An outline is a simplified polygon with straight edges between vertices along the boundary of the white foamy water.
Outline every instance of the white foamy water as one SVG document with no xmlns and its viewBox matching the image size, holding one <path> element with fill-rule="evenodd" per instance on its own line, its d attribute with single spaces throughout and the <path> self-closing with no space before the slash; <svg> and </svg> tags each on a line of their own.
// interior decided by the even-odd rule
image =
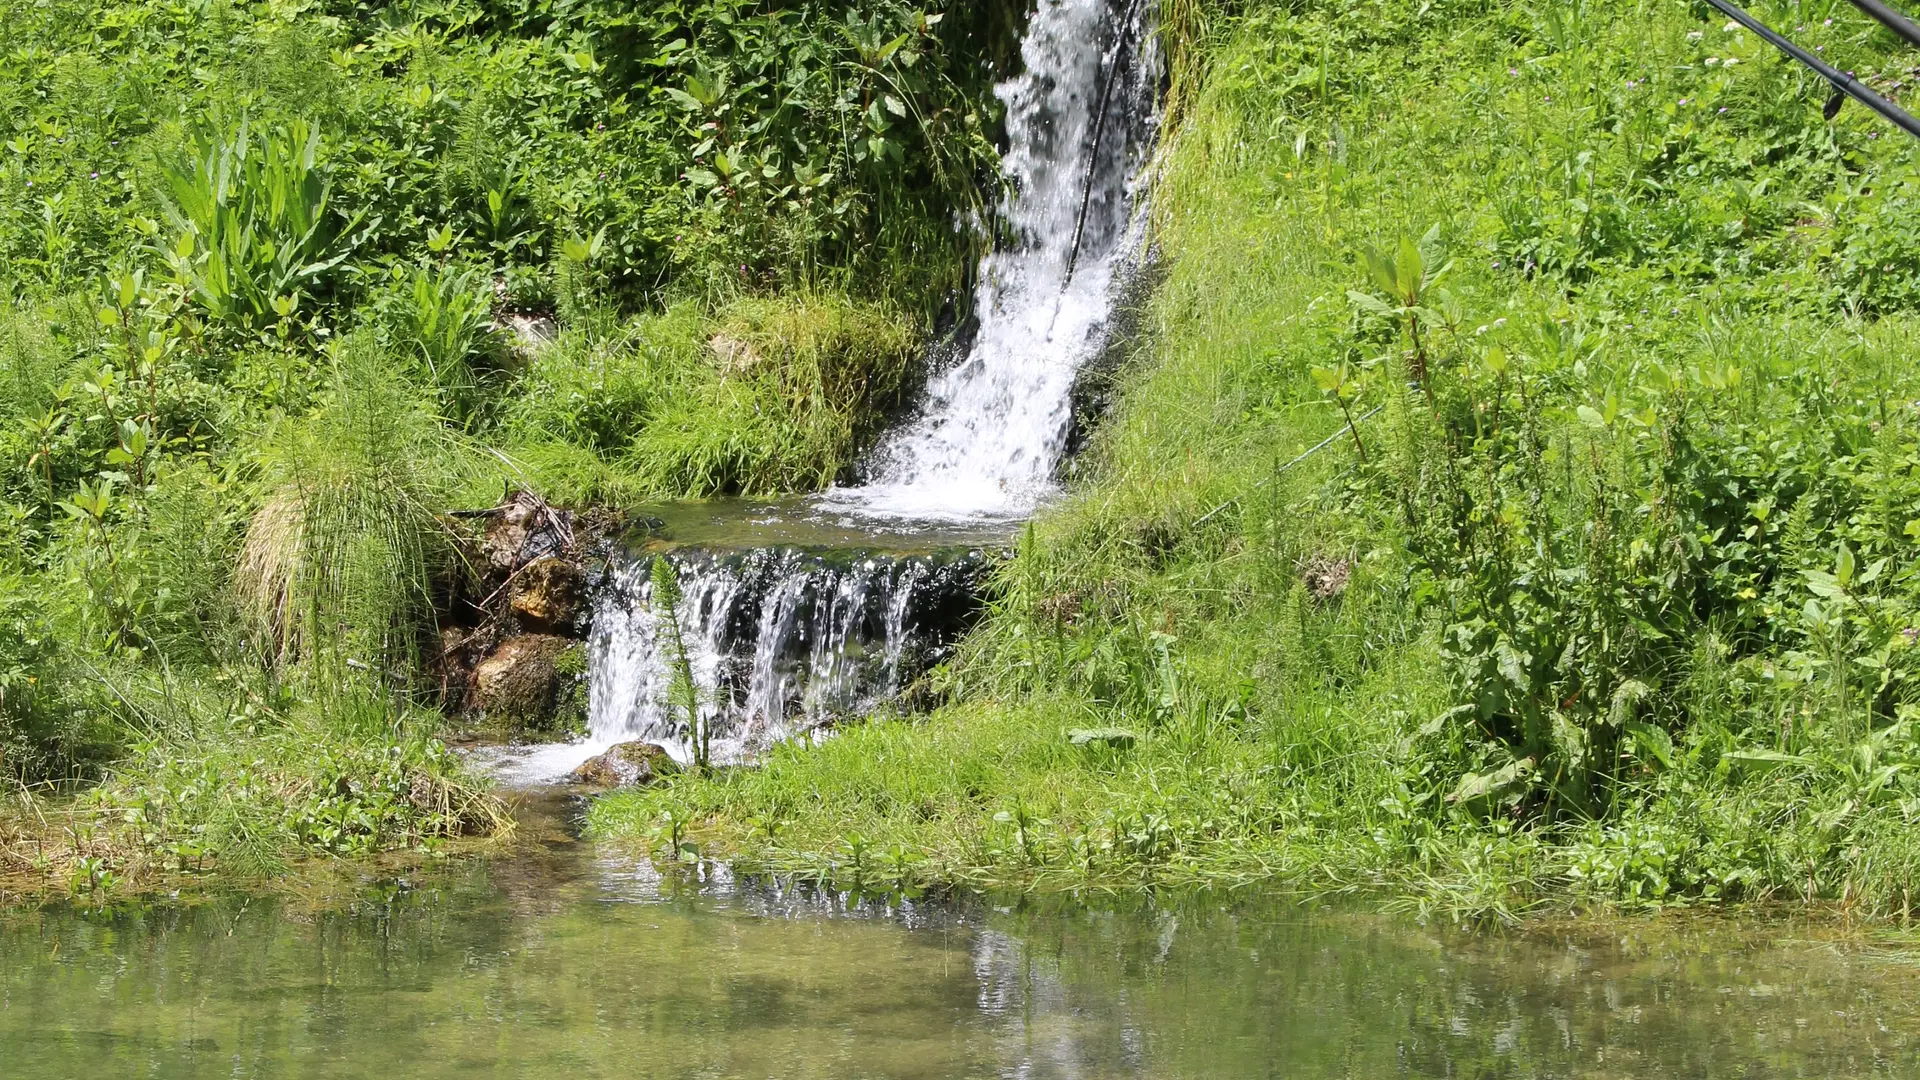
<svg viewBox="0 0 1920 1080">
<path fill-rule="evenodd" d="M 1112 0 L 1041 0 L 1022 46 L 1025 72 L 995 90 L 1007 107 L 1009 150 L 1002 163 L 1010 194 L 1001 210 L 1012 242 L 983 261 L 975 298 L 979 329 L 966 358 L 931 381 L 921 413 L 877 449 L 870 484 L 830 492 L 822 501 L 829 508 L 878 517 L 952 519 L 1025 517 L 1052 489 L 1071 423 L 1071 392 L 1077 373 L 1105 344 L 1117 273 L 1139 247 L 1134 219 L 1135 188 L 1152 132 L 1158 73 L 1141 5 Z"/>
<path fill-rule="evenodd" d="M 692 553 L 671 555 L 682 593 L 675 609 L 702 723 L 710 733 L 710 759 L 721 764 L 750 759 L 777 742 L 865 712 L 901 689 L 904 680 L 944 655 L 977 606 L 977 577 L 986 564 L 977 556 L 873 556 L 834 561 L 793 549 L 767 548 L 738 553 Z M 684 764 L 694 759 L 698 731 L 671 693 L 673 657 L 662 636 L 666 625 L 652 598 L 651 556 L 617 567 L 597 606 L 590 643 L 590 745 L 600 749 L 630 739 L 656 743 Z M 534 758 L 530 764 L 551 769 L 549 759 Z"/>
</svg>

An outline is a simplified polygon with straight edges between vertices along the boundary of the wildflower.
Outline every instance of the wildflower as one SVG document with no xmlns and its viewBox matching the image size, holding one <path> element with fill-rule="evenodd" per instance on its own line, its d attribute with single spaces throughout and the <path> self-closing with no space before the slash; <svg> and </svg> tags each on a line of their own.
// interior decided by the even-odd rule
<svg viewBox="0 0 1920 1080">
<path fill-rule="evenodd" d="M 97 180 L 99 173 L 96 171 L 94 171 L 89 174 L 89 180 Z"/>
<path fill-rule="evenodd" d="M 1695 30 L 1688 33 L 1687 37 L 1689 41 L 1696 41 L 1701 40 L 1703 36 L 1703 32 Z"/>
<path fill-rule="evenodd" d="M 1517 68 L 1509 67 L 1508 72 L 1509 76 L 1517 76 L 1519 73 Z"/>
<path fill-rule="evenodd" d="M 1708 66 L 1716 66 L 1719 62 L 1717 57 L 1708 56 L 1703 63 Z"/>
<path fill-rule="evenodd" d="M 1492 325 L 1496 329 L 1503 327 L 1507 322 L 1506 318 L 1502 317 L 1496 319 Z"/>
<path fill-rule="evenodd" d="M 1721 107 L 1717 110 L 1719 114 L 1724 114 L 1728 111 L 1727 107 Z"/>
<path fill-rule="evenodd" d="M 1678 104 L 1680 106 L 1684 106 L 1688 105 L 1690 99 L 1686 98 L 1680 98 Z"/>
<path fill-rule="evenodd" d="M 1738 58 L 1728 57 L 1722 63 L 1722 67 L 1732 67 L 1739 63 Z"/>
<path fill-rule="evenodd" d="M 1740 28 L 1740 24 L 1734 21 L 1729 21 L 1723 28 L 1724 32 L 1730 33 L 1737 32 Z"/>
</svg>

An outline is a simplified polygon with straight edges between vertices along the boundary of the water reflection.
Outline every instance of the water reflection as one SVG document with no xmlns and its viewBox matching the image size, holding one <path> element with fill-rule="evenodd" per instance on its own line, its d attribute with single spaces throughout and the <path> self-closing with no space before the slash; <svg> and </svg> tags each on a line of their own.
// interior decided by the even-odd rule
<svg viewBox="0 0 1920 1080">
<path fill-rule="evenodd" d="M 370 893 L 346 910 L 312 912 L 288 902 L 236 897 L 190 906 L 95 914 L 67 909 L 0 917 L 0 1074 L 10 1078 L 100 1076 L 723 1077 L 1779 1077 L 1920 1075 L 1913 963 L 1899 954 L 1788 939 L 1791 928 L 1632 925 L 1505 936 L 1425 930 L 1395 920 L 1245 902 L 975 903 L 873 900 L 738 880 L 712 869 L 689 880 L 555 835 L 518 858 Z"/>
</svg>

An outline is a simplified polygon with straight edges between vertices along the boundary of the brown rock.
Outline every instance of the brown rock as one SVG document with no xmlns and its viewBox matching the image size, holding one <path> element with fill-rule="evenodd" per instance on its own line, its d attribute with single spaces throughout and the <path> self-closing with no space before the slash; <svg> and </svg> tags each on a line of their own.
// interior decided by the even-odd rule
<svg viewBox="0 0 1920 1080">
<path fill-rule="evenodd" d="M 560 657 L 576 644 L 565 638 L 547 635 L 524 635 L 508 639 L 475 666 L 473 674 L 474 705 L 486 714 L 512 720 L 527 721 L 543 719 L 552 712 L 570 677 L 560 670 Z"/>
<path fill-rule="evenodd" d="M 664 749 L 654 744 L 635 741 L 616 745 L 578 767 L 569 777 L 573 782 L 604 788 L 644 786 L 663 776 L 677 771 L 678 767 Z"/>
<path fill-rule="evenodd" d="M 567 629 L 576 624 L 584 604 L 585 592 L 584 577 L 579 567 L 567 559 L 551 555 L 541 557 L 526 565 L 513 579 L 510 602 L 514 614 L 527 623 L 547 629 Z"/>
</svg>

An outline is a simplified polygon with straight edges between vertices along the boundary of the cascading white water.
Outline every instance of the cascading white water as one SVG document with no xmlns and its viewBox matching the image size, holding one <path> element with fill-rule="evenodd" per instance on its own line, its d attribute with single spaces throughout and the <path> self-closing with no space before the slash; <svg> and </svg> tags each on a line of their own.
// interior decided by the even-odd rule
<svg viewBox="0 0 1920 1080">
<path fill-rule="evenodd" d="M 833 489 L 818 505 L 878 528 L 885 521 L 1014 521 L 1031 513 L 1051 488 L 1068 437 L 1075 375 L 1103 348 L 1120 271 L 1139 246 L 1135 187 L 1152 133 L 1159 76 L 1141 0 L 1039 0 L 1022 46 L 1025 72 L 995 89 L 1007 107 L 1009 148 L 1002 164 L 1009 194 L 1001 212 L 1011 242 L 982 261 L 975 298 L 978 328 L 965 359 L 931 381 L 920 413 L 876 450 L 865 486 Z M 790 548 L 772 547 L 745 553 L 674 554 L 683 594 L 676 610 L 715 761 L 741 760 L 835 717 L 867 711 L 942 653 L 976 612 L 984 559 L 874 556 L 835 562 Z M 613 567 L 596 604 L 590 650 L 590 739 L 503 762 L 503 772 L 526 779 L 552 779 L 599 750 L 630 739 L 658 743 L 683 762 L 693 756 L 692 724 L 669 703 L 669 663 L 651 601 L 651 556 Z"/>
<path fill-rule="evenodd" d="M 867 556 L 837 561 L 794 549 L 767 548 L 742 553 L 670 555 L 682 588 L 676 611 L 703 723 L 712 733 L 710 752 L 717 763 L 748 759 L 777 741 L 843 716 L 863 712 L 900 689 L 902 681 L 942 655 L 977 605 L 975 579 L 984 565 L 978 556 Z M 695 727 L 670 698 L 673 659 L 663 641 L 664 618 L 654 605 L 650 558 L 617 567 L 598 607 L 590 643 L 590 727 L 595 744 L 640 740 L 661 745 L 683 762 L 694 758 Z"/>
<path fill-rule="evenodd" d="M 1009 148 L 1002 165 L 1010 194 L 1002 210 L 1013 244 L 983 260 L 976 296 L 979 329 L 966 358 L 931 381 L 923 409 L 914 421 L 884 441 L 875 456 L 870 484 L 833 490 L 823 501 L 831 509 L 884 517 L 951 519 L 1025 517 L 1051 489 L 1069 431 L 1072 387 L 1078 370 L 1104 346 L 1117 272 L 1138 246 L 1134 225 L 1135 183 L 1150 139 L 1158 77 L 1142 4 L 1134 0 L 1041 0 L 1022 45 L 1025 72 L 996 89 L 1007 108 Z"/>
</svg>

